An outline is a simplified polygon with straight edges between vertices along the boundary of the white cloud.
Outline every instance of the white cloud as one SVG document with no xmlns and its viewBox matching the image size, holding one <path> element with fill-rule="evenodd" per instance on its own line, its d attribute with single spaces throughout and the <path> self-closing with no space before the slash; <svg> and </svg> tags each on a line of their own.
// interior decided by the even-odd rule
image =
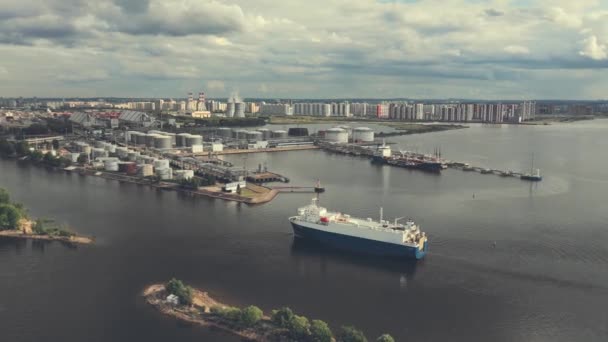
<svg viewBox="0 0 608 342">
<path fill-rule="evenodd" d="M 527 47 L 518 45 L 507 45 L 503 50 L 508 53 L 510 54 L 517 55 L 526 55 L 530 53 L 529 49 Z"/>
<path fill-rule="evenodd" d="M 87 87 L 69 88 L 65 85 L 68 79 L 91 83 L 91 89 L 106 95 L 127 95 L 136 90 L 144 95 L 147 89 L 168 96 L 180 95 L 185 87 L 204 85 L 217 96 L 228 95 L 227 86 L 238 88 L 244 97 L 283 95 L 298 97 L 377 97 L 416 94 L 432 97 L 470 96 L 469 89 L 483 89 L 484 97 L 517 96 L 516 92 L 555 96 L 566 82 L 581 83 L 575 71 L 606 69 L 608 26 L 608 8 L 599 0 L 532 0 L 522 8 L 509 1 L 431 0 L 420 1 L 332 0 L 284 1 L 264 0 L 100 0 L 4 0 L 0 10 L 0 50 L 3 68 L 22 71 L 19 75 L 3 74 L 0 92 L 6 94 L 43 96 L 50 86 L 56 92 L 84 92 Z M 563 90 L 563 96 L 595 94 L 589 87 L 579 87 L 581 94 Z M 549 76 L 557 80 L 553 89 L 541 81 Z M 528 88 L 511 86 L 525 78 Z M 30 89 L 33 94 L 20 94 L 15 89 Z M 595 72 L 589 78 L 600 77 L 601 72 Z M 606 82 L 594 82 L 599 88 Z M 46 82 L 37 82 L 43 76 Z"/>
<path fill-rule="evenodd" d="M 579 51 L 580 55 L 590 58 L 594 60 L 604 60 L 608 59 L 608 45 L 599 43 L 597 38 L 594 34 L 584 39 L 582 43 L 583 47 L 581 51 Z"/>
</svg>

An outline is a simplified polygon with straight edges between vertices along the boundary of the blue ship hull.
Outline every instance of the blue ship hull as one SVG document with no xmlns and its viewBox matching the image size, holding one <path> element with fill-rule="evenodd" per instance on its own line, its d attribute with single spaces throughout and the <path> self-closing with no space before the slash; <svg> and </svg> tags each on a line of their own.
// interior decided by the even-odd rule
<svg viewBox="0 0 608 342">
<path fill-rule="evenodd" d="M 366 239 L 345 235 L 328 232 L 312 228 L 305 227 L 301 225 L 291 222 L 295 236 L 299 238 L 314 240 L 326 245 L 340 249 L 375 255 L 391 257 L 396 257 L 414 259 L 418 260 L 424 258 L 428 249 L 428 242 L 425 243 L 422 250 L 416 247 L 401 245 Z"/>
</svg>

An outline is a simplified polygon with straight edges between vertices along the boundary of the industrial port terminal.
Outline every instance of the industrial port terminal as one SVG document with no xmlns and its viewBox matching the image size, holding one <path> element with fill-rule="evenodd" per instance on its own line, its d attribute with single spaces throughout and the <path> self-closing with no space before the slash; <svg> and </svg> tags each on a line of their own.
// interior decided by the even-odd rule
<svg viewBox="0 0 608 342">
<path fill-rule="evenodd" d="M 484 168 L 442 158 L 439 149 L 432 155 L 406 151 L 391 150 L 390 143 L 376 137 L 372 129 L 365 127 L 352 127 L 343 125 L 326 129 L 310 134 L 307 128 L 298 127 L 272 130 L 265 128 L 249 129 L 223 127 L 208 129 L 201 133 L 180 132 L 142 127 L 129 130 L 128 126 L 108 131 L 89 131 L 85 134 L 33 138 L 28 141 L 32 148 L 68 160 L 70 165 L 65 170 L 79 172 L 84 175 L 92 175 L 114 180 L 152 186 L 159 189 L 180 191 L 194 195 L 199 195 L 252 204 L 269 202 L 279 193 L 308 192 L 310 187 L 305 184 L 297 184 L 292 186 L 270 185 L 274 183 L 290 183 L 289 177 L 269 170 L 265 164 L 259 164 L 253 169 L 234 165 L 223 159 L 223 155 L 238 154 L 280 152 L 318 149 L 328 152 L 367 158 L 372 162 L 384 165 L 437 173 L 449 168 L 499 175 L 503 177 L 518 177 L 525 180 L 537 181 L 542 179 L 538 170 L 527 173 Z M 61 141 L 60 148 L 51 147 L 53 141 Z"/>
</svg>

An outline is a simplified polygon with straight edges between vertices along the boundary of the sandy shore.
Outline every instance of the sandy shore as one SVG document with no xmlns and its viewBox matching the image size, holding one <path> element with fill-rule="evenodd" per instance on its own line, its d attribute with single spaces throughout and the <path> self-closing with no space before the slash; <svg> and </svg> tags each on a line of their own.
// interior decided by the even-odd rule
<svg viewBox="0 0 608 342">
<path fill-rule="evenodd" d="M 6 230 L 0 231 L 0 236 L 35 240 L 54 241 L 58 241 L 76 244 L 91 244 L 95 241 L 91 238 L 82 236 L 59 236 L 39 235 L 34 233 L 32 229 L 33 221 L 24 219 L 19 222 L 19 229 L 11 230 Z"/>
<path fill-rule="evenodd" d="M 164 284 L 154 284 L 145 288 L 142 293 L 147 303 L 153 306 L 162 313 L 180 320 L 205 327 L 213 327 L 236 335 L 246 340 L 255 341 L 270 341 L 269 329 L 265 329 L 262 323 L 262 328 L 254 329 L 241 329 L 222 321 L 215 315 L 209 312 L 212 307 L 226 307 L 228 306 L 215 300 L 209 296 L 208 293 L 193 288 L 193 305 L 189 307 L 181 305 L 173 305 L 166 303 L 167 291 L 166 293 Z M 264 320 L 270 320 L 267 316 Z"/>
</svg>

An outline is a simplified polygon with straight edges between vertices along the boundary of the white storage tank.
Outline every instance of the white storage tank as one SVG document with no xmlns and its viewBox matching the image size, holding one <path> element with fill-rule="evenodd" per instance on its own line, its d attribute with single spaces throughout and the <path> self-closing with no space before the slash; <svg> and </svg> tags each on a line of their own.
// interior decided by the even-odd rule
<svg viewBox="0 0 608 342">
<path fill-rule="evenodd" d="M 80 157 L 80 153 L 72 153 L 71 152 L 70 157 L 71 162 L 75 163 L 77 162 L 79 157 Z"/>
<path fill-rule="evenodd" d="M 352 138 L 354 142 L 373 142 L 374 140 L 374 131 L 367 127 L 358 127 L 353 130 L 353 133 Z"/>
<path fill-rule="evenodd" d="M 106 144 L 104 148 L 106 148 L 104 149 L 110 153 L 116 153 L 116 145 L 109 143 L 107 144 Z"/>
<path fill-rule="evenodd" d="M 156 137 L 160 136 L 159 135 L 153 134 L 148 134 L 146 135 L 145 136 L 145 145 L 148 147 L 154 147 Z"/>
<path fill-rule="evenodd" d="M 154 147 L 158 149 L 171 149 L 172 147 L 171 137 L 169 136 L 162 135 L 158 135 L 154 137 Z"/>
<path fill-rule="evenodd" d="M 95 147 L 98 148 L 105 148 L 106 144 L 106 142 L 102 141 L 95 141 Z"/>
<path fill-rule="evenodd" d="M 203 137 L 200 135 L 191 135 L 187 137 L 186 138 L 186 147 L 190 147 L 194 145 L 202 145 L 203 143 Z"/>
<path fill-rule="evenodd" d="M 116 154 L 119 158 L 124 159 L 128 158 L 128 156 L 129 150 L 125 147 L 118 146 L 117 148 L 116 146 Z"/>
<path fill-rule="evenodd" d="M 108 157 L 108 153 L 105 149 L 101 148 L 92 148 L 92 155 L 93 159 L 99 158 L 102 157 Z"/>
<path fill-rule="evenodd" d="M 243 140 L 247 138 L 247 131 L 242 129 L 237 129 L 239 130 L 234 130 L 232 133 L 234 139 L 236 139 Z"/>
<path fill-rule="evenodd" d="M 172 146 L 176 144 L 176 134 L 174 133 L 163 132 L 162 135 L 167 136 L 171 138 L 171 142 Z"/>
<path fill-rule="evenodd" d="M 169 180 L 173 178 L 172 171 L 172 169 L 170 168 L 161 168 L 155 170 L 155 174 L 162 180 Z"/>
<path fill-rule="evenodd" d="M 118 161 L 114 160 L 105 160 L 104 163 L 104 168 L 107 172 L 108 171 L 118 172 L 119 168 Z"/>
<path fill-rule="evenodd" d="M 325 136 L 326 140 L 337 143 L 348 143 L 348 132 L 345 130 L 341 128 L 332 128 L 327 130 L 326 129 Z"/>
<path fill-rule="evenodd" d="M 262 129 L 258 129 L 257 131 L 262 133 L 262 138 L 263 140 L 267 140 L 271 138 L 271 132 L 270 130 L 265 128 L 260 128 Z"/>
<path fill-rule="evenodd" d="M 288 135 L 287 131 L 283 130 L 275 130 L 271 132 L 271 134 L 272 138 L 277 139 L 285 139 L 289 136 Z"/>
<path fill-rule="evenodd" d="M 127 159 L 130 161 L 136 161 L 138 156 L 140 156 L 140 152 L 133 151 L 129 151 L 128 154 Z"/>
<path fill-rule="evenodd" d="M 170 166 L 169 160 L 167 159 L 156 159 L 153 164 L 155 169 L 165 168 L 169 168 Z"/>
</svg>

